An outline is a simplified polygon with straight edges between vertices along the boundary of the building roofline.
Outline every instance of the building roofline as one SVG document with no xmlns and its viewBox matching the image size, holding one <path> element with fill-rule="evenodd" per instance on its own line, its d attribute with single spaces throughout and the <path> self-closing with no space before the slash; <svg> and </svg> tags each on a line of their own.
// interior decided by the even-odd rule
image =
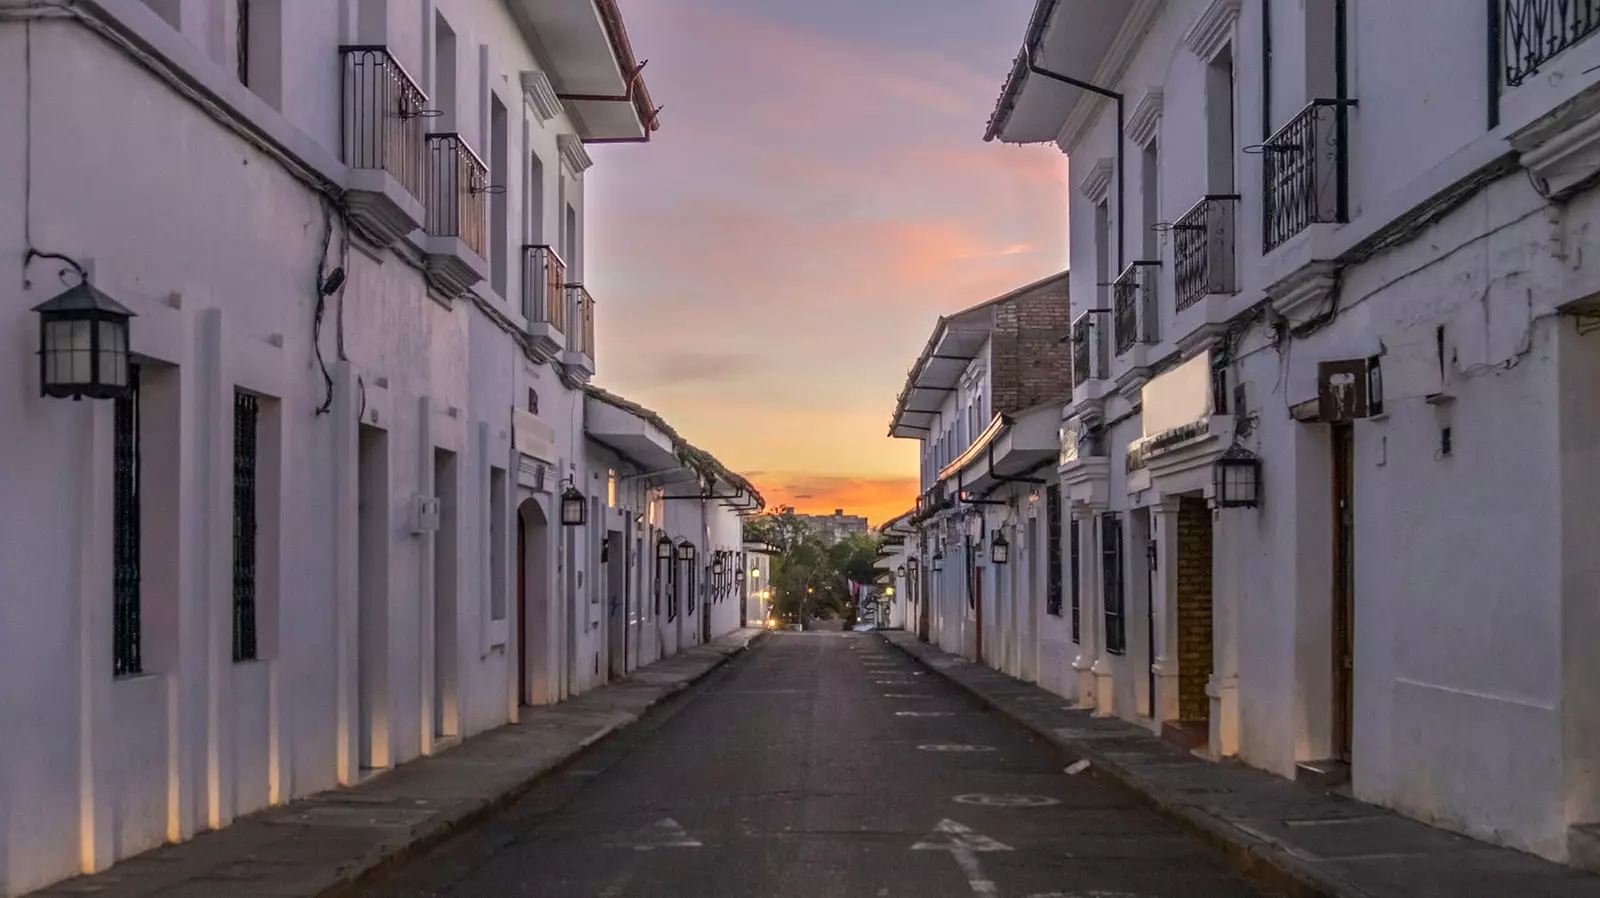
<svg viewBox="0 0 1600 898">
<path fill-rule="evenodd" d="M 656 109 L 641 71 L 642 65 L 637 59 L 628 36 L 620 10 L 615 0 L 594 0 L 618 64 L 625 77 L 631 75 L 634 79 L 629 91 L 636 112 L 647 135 L 660 127 Z"/>
<path fill-rule="evenodd" d="M 714 456 L 688 442 L 657 413 L 643 406 L 591 384 L 582 387 L 585 394 L 644 420 L 657 428 L 671 440 L 677 455 L 684 465 L 695 470 L 701 475 L 724 480 L 752 497 L 764 508 L 766 504 L 763 496 L 748 479 L 727 467 Z"/>
<path fill-rule="evenodd" d="M 1040 41 L 1060 0 L 1036 0 L 1035 7 L 1029 22 L 1023 44 L 1003 85 L 985 129 L 984 142 L 993 141 L 1005 127 L 1028 76 L 1028 60 Z"/>
</svg>

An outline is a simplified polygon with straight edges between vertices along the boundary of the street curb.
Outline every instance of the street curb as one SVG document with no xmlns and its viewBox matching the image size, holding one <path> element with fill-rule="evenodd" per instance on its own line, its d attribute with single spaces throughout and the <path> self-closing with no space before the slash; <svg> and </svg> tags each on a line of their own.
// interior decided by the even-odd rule
<svg viewBox="0 0 1600 898">
<path fill-rule="evenodd" d="M 744 645 L 724 654 L 719 654 L 705 670 L 675 685 L 650 702 L 638 713 L 603 727 L 583 740 L 565 755 L 537 769 L 497 794 L 453 815 L 444 815 L 426 823 L 404 844 L 370 858 L 359 859 L 351 868 L 339 872 L 332 882 L 310 893 L 315 898 L 337 898 L 439 845 L 457 833 L 482 822 L 512 804 L 601 742 L 640 720 L 652 709 L 677 696 L 747 652 L 763 640 L 767 633 L 761 630 Z"/>
<path fill-rule="evenodd" d="M 1120 788 L 1163 817 L 1225 854 L 1240 871 L 1292 898 L 1372 898 L 1368 892 L 1302 858 L 1280 844 L 1257 837 L 1199 807 L 1179 803 L 1116 762 L 1108 759 L 1084 742 L 1067 739 L 1010 711 L 971 685 L 951 676 L 924 656 L 880 633 L 884 642 L 913 659 L 918 664 L 972 695 L 983 705 L 1027 729 L 1070 757 L 1091 762 L 1088 772 L 1100 781 Z"/>
</svg>

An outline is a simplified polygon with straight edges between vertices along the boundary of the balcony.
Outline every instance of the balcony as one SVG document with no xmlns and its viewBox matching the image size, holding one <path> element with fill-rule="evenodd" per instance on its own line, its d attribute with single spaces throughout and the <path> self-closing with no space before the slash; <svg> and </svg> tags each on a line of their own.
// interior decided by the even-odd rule
<svg viewBox="0 0 1600 898">
<path fill-rule="evenodd" d="M 567 334 L 567 347 L 562 361 L 570 369 L 574 369 L 585 377 L 592 376 L 595 371 L 594 301 L 582 284 L 567 284 L 566 289 L 572 316 L 570 330 Z"/>
<path fill-rule="evenodd" d="M 1073 394 L 1073 407 L 1099 400 L 1105 391 L 1110 369 L 1110 330 L 1108 312 L 1102 309 L 1085 311 L 1076 318 L 1071 326 Z"/>
<path fill-rule="evenodd" d="M 1314 224 L 1348 222 L 1348 110 L 1355 100 L 1315 100 L 1262 145 L 1264 182 L 1264 252 L 1269 252 Z"/>
<path fill-rule="evenodd" d="M 1215 195 L 1205 197 L 1174 224 L 1175 284 L 1175 308 L 1181 312 L 1210 295 L 1224 295 L 1239 292 L 1236 265 L 1236 212 L 1240 197 L 1236 195 Z"/>
<path fill-rule="evenodd" d="M 428 277 L 435 287 L 453 298 L 467 291 L 486 278 L 486 198 L 490 190 L 487 167 L 461 136 L 455 133 L 433 133 L 426 136 L 427 149 L 425 167 L 427 207 L 426 234 L 424 250 Z"/>
<path fill-rule="evenodd" d="M 386 48 L 380 45 L 352 45 L 340 47 L 342 74 L 341 113 L 341 146 L 343 162 L 349 167 L 348 204 L 354 226 L 381 247 L 391 245 L 423 225 L 425 213 L 422 188 L 424 118 L 436 114 L 427 108 L 427 96 Z"/>
<path fill-rule="evenodd" d="M 1113 283 L 1113 309 L 1116 356 L 1123 357 L 1136 346 L 1158 343 L 1159 339 L 1159 297 L 1158 283 L 1160 263 L 1153 261 L 1137 261 L 1129 264 Z M 1140 367 L 1143 363 L 1135 360 L 1134 367 Z"/>
<path fill-rule="evenodd" d="M 523 247 L 522 290 L 522 308 L 534 352 L 542 361 L 553 358 L 566 346 L 566 266 L 554 248 L 547 245 L 528 245 Z"/>
<path fill-rule="evenodd" d="M 1514 87 L 1538 72 L 1545 63 L 1600 30 L 1600 0 L 1501 0 L 1500 27 L 1506 86 Z"/>
</svg>

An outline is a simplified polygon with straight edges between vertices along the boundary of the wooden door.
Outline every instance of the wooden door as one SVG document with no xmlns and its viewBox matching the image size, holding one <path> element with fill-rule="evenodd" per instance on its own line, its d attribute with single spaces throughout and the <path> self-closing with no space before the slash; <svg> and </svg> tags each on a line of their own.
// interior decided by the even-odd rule
<svg viewBox="0 0 1600 898">
<path fill-rule="evenodd" d="M 1334 697 L 1333 749 L 1336 759 L 1349 762 L 1352 756 L 1354 697 L 1354 574 L 1353 551 L 1353 429 L 1348 423 L 1332 427 L 1333 468 L 1334 564 L 1332 621 Z"/>
<path fill-rule="evenodd" d="M 527 558 L 526 527 L 520 512 L 517 517 L 516 544 L 516 590 L 517 612 L 516 616 L 517 634 L 518 702 L 525 705 L 529 701 L 527 633 L 529 624 L 527 596 Z"/>
</svg>

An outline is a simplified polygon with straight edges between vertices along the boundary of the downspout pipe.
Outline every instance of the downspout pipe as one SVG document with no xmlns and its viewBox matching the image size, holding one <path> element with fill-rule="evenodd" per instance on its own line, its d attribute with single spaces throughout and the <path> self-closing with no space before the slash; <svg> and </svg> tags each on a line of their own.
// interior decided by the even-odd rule
<svg viewBox="0 0 1600 898">
<path fill-rule="evenodd" d="M 1125 207 L 1125 172 L 1126 168 L 1125 137 L 1125 101 L 1122 93 L 1085 81 L 1045 69 L 1034 62 L 1035 47 L 1025 44 L 1024 49 L 1028 72 L 1042 77 L 1070 85 L 1113 100 L 1116 106 L 1117 128 L 1116 164 L 1117 170 L 1117 213 L 1116 254 L 1118 267 L 1123 266 L 1125 261 L 1124 248 L 1125 222 L 1122 218 Z"/>
</svg>

